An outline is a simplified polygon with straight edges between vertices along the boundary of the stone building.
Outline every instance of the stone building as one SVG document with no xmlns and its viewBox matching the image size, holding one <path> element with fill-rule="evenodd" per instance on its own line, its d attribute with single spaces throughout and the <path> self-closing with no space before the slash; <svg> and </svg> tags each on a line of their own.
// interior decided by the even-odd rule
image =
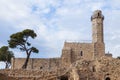
<svg viewBox="0 0 120 80">
<path fill-rule="evenodd" d="M 32 58 L 29 60 L 28 69 L 49 69 L 61 67 L 60 65 L 69 66 L 69 65 L 77 60 L 81 59 L 82 57 L 82 59 L 93 60 L 98 57 L 101 57 L 105 55 L 105 46 L 104 42 L 103 29 L 103 24 L 104 16 L 103 16 L 101 11 L 100 10 L 96 10 L 91 17 L 92 27 L 92 42 L 90 43 L 86 43 L 70 42 L 66 42 L 65 41 L 64 46 L 62 50 L 62 56 L 59 58 L 42 59 L 40 58 L 38 59 L 34 58 L 36 59 Z M 23 63 L 25 59 L 21 58 L 14 58 L 12 61 L 12 69 L 20 69 L 23 64 Z"/>
<path fill-rule="evenodd" d="M 92 27 L 92 41 L 91 43 L 87 43 L 69 42 L 65 42 L 62 50 L 62 54 L 60 58 L 37 58 L 39 59 L 33 58 L 29 59 L 28 66 L 26 70 L 22 70 L 21 68 L 25 59 L 23 58 L 13 58 L 12 61 L 12 66 L 10 70 L 1 70 L 0 73 L 5 74 L 9 76 L 14 80 L 13 78 L 15 78 L 15 80 L 120 80 L 120 78 L 119 73 L 120 75 L 120 68 L 119 70 L 120 64 L 120 59 L 112 58 L 112 54 L 109 53 L 105 54 L 104 34 L 103 27 L 104 16 L 103 16 L 101 10 L 96 10 L 91 17 Z"/>
</svg>

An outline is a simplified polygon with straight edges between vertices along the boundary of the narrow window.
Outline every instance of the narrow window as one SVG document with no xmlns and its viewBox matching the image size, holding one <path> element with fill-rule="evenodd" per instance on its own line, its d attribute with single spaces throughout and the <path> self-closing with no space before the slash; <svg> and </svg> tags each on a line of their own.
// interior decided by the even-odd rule
<svg viewBox="0 0 120 80">
<path fill-rule="evenodd" d="M 83 56 L 83 51 L 81 51 L 80 54 L 80 56 Z"/>
<path fill-rule="evenodd" d="M 93 72 L 96 72 L 95 66 L 92 67 Z"/>
<path fill-rule="evenodd" d="M 98 16 L 100 16 L 100 13 L 98 13 Z"/>
</svg>

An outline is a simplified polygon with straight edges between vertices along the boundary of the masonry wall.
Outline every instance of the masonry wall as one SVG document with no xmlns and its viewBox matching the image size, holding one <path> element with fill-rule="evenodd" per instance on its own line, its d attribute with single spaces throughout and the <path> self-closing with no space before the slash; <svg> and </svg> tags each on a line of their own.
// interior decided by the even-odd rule
<svg viewBox="0 0 120 80">
<path fill-rule="evenodd" d="M 49 59 L 32 59 L 33 63 L 32 61 L 33 65 L 33 68 L 31 69 L 36 69 L 47 70 L 51 70 L 56 69 L 60 67 L 60 58 L 51 58 Z"/>
<path fill-rule="evenodd" d="M 105 56 L 105 47 L 104 43 L 94 43 L 94 56 L 95 58 L 99 58 L 103 56 Z"/>
<path fill-rule="evenodd" d="M 57 72 L 56 70 L 52 71 L 47 70 L 49 71 L 39 70 L 35 70 L 31 69 L 33 70 L 18 69 L 7 69 L 3 70 L 0 70 L 0 80 L 56 80 L 57 76 Z"/>
<path fill-rule="evenodd" d="M 60 67 L 60 63 L 61 59 L 59 58 L 44 58 L 46 59 L 42 58 L 44 59 L 40 58 L 30 58 L 29 60 L 27 69 L 33 69 L 37 70 L 35 69 L 40 70 L 49 70 L 56 69 Z M 12 61 L 12 69 L 21 69 L 22 66 L 25 60 L 25 58 L 13 58 Z"/>
<path fill-rule="evenodd" d="M 70 47 L 64 47 L 62 50 L 62 54 L 61 58 L 62 62 L 61 60 L 62 67 L 69 67 L 71 65 L 72 61 L 72 51 Z"/>
<path fill-rule="evenodd" d="M 12 62 L 11 65 L 11 69 L 21 69 L 23 64 L 24 64 L 25 60 L 25 58 L 12 58 L 11 61 Z"/>
<path fill-rule="evenodd" d="M 81 58 L 88 59 L 89 60 L 93 59 L 94 53 L 94 45 L 91 43 L 78 43 L 72 42 L 74 43 L 65 42 L 63 49 L 69 49 L 67 48 L 71 49 L 71 61 L 73 62 Z M 66 52 L 66 54 L 67 54 L 67 53 Z M 63 54 L 63 56 L 64 56 L 64 55 Z M 66 55 L 66 57 L 67 57 L 67 56 Z"/>
<path fill-rule="evenodd" d="M 66 74 L 62 74 L 62 76 L 66 76 L 70 79 L 68 80 L 109 80 L 109 79 L 105 79 L 107 78 L 111 78 L 110 79 L 111 80 L 119 80 L 120 78 L 119 73 L 120 75 L 120 59 L 116 59 L 108 57 L 104 57 L 106 56 L 99 58 L 100 59 L 92 60 L 86 60 L 82 59 L 77 61 L 70 67 L 69 68 L 71 69 L 66 69 Z M 11 69 L 6 69 L 4 70 L 0 70 L 0 79 L 5 80 L 9 80 L 7 79 L 12 80 L 58 80 L 57 77 L 60 77 L 61 73 L 60 75 L 57 73 L 60 73 L 62 69 L 57 71 L 58 70 L 51 70 L 53 71 L 47 70 L 36 70 L 30 69 L 32 70 L 17 69 L 9 70 Z M 14 78 L 16 79 L 13 79 Z"/>
</svg>

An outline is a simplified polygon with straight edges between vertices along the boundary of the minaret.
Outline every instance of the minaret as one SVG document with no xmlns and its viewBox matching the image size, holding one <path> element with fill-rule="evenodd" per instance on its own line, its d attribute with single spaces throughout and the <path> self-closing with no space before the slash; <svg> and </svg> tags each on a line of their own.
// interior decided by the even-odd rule
<svg viewBox="0 0 120 80">
<path fill-rule="evenodd" d="M 91 18 L 92 24 L 92 41 L 93 43 L 100 42 L 104 43 L 103 34 L 103 24 L 104 16 L 103 16 L 101 11 L 100 10 L 96 10 L 93 14 Z"/>
<path fill-rule="evenodd" d="M 92 42 L 94 46 L 94 58 L 104 56 L 105 52 L 104 38 L 103 33 L 103 24 L 104 16 L 103 16 L 101 11 L 100 10 L 96 10 L 91 17 L 92 25 Z"/>
</svg>

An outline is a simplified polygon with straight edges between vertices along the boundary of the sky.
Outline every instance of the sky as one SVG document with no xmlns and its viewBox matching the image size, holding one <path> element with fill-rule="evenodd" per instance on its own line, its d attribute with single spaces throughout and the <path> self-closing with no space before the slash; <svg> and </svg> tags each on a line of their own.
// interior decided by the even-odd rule
<svg viewBox="0 0 120 80">
<path fill-rule="evenodd" d="M 104 21 L 104 39 L 106 50 L 106 52 L 112 53 L 113 57 L 115 57 L 120 56 L 120 50 L 119 52 L 120 46 L 120 24 L 119 26 L 120 20 L 120 0 L 0 0 L 0 38 L 0 47 L 5 46 L 9 45 L 8 44 L 7 40 L 9 40 L 9 36 L 14 33 L 21 31 L 25 29 L 30 29 L 34 30 L 37 35 L 37 37 L 33 40 L 31 40 L 33 46 L 34 46 L 39 49 L 39 53 L 37 54 L 32 53 L 31 58 L 43 58 L 60 57 L 61 55 L 61 51 L 63 47 L 65 41 L 80 42 L 92 41 L 92 29 L 91 22 L 90 18 L 94 11 L 97 10 L 101 10 L 105 18 Z M 26 54 L 16 49 L 11 49 L 9 50 L 13 51 L 16 58 L 21 57 L 26 57 Z M 4 63 L 0 61 L 0 68 L 4 68 Z"/>
</svg>

